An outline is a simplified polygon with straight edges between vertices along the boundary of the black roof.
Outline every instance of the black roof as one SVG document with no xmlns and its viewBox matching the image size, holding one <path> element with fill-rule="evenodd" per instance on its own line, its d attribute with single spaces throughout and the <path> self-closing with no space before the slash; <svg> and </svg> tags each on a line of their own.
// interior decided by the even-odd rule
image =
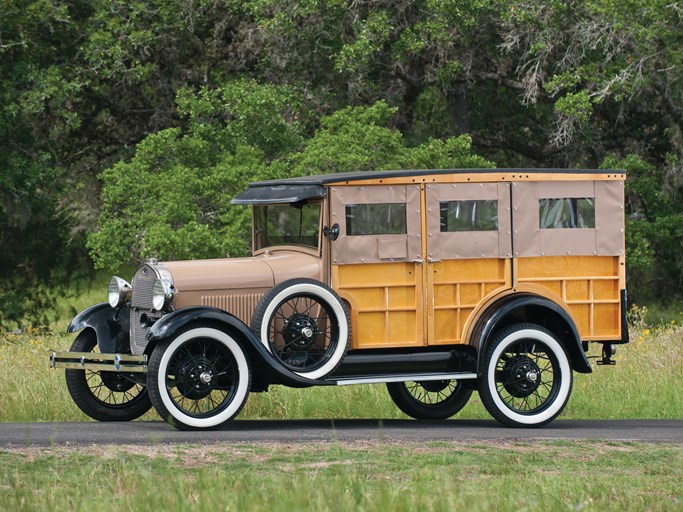
<svg viewBox="0 0 683 512">
<path fill-rule="evenodd" d="M 287 203 L 294 203 L 308 199 L 317 198 L 321 198 L 325 196 L 325 187 L 321 185 L 299 184 L 291 183 L 287 180 L 254 183 L 249 185 L 249 188 L 232 199 L 231 203 L 239 205 L 260 204 Z M 282 182 L 287 181 L 286 185 Z"/>
<path fill-rule="evenodd" d="M 238 195 L 232 200 L 232 204 L 245 204 L 291 203 L 308 199 L 325 197 L 325 185 L 332 183 L 356 181 L 371 179 L 382 179 L 431 175 L 456 174 L 475 174 L 509 172 L 518 172 L 527 174 L 536 173 L 581 174 L 602 174 L 612 172 L 621 173 L 625 171 L 615 171 L 590 169 L 504 168 L 478 168 L 476 169 L 439 169 L 407 170 L 368 171 L 324 174 L 263 181 L 250 183 L 248 189 Z"/>
</svg>

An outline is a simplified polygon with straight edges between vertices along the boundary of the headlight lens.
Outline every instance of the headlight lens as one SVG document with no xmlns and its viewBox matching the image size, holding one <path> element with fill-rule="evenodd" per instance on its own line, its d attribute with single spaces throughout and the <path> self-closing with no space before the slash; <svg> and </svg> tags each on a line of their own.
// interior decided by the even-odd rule
<svg viewBox="0 0 683 512">
<path fill-rule="evenodd" d="M 161 311 L 172 303 L 175 292 L 175 289 L 172 283 L 164 279 L 159 279 L 155 281 L 152 290 L 152 303 L 154 310 Z"/>
<path fill-rule="evenodd" d="M 113 276 L 109 283 L 108 292 L 108 301 L 111 307 L 114 308 L 119 307 L 132 297 L 132 289 L 130 284 L 122 278 L 115 276 Z"/>
</svg>

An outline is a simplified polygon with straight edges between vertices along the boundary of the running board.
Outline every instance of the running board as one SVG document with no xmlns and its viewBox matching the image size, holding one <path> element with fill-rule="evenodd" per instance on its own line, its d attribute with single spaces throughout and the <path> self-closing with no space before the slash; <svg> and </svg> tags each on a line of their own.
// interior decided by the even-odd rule
<svg viewBox="0 0 683 512">
<path fill-rule="evenodd" d="M 361 384 L 387 383 L 392 382 L 423 381 L 452 380 L 458 380 L 477 379 L 476 373 L 455 372 L 457 373 L 432 373 L 402 374 L 375 375 L 333 378 L 325 379 L 326 381 L 335 383 L 340 386 L 348 385 Z"/>
<path fill-rule="evenodd" d="M 147 355 L 113 354 L 109 353 L 105 354 L 89 352 L 67 352 L 52 352 L 50 359 L 50 367 L 55 368 L 78 369 L 84 370 L 122 372 L 131 373 L 147 373 Z"/>
</svg>

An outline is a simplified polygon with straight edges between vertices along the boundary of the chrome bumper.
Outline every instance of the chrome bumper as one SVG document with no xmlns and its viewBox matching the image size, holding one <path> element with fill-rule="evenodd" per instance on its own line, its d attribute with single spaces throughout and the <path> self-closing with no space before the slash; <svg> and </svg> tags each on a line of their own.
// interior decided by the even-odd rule
<svg viewBox="0 0 683 512">
<path fill-rule="evenodd" d="M 63 352 L 52 352 L 50 356 L 50 367 L 55 368 L 78 369 L 97 371 L 105 371 L 135 373 L 147 373 L 147 355 L 113 354 L 104 354 L 89 352 L 73 352 L 65 351 Z"/>
</svg>

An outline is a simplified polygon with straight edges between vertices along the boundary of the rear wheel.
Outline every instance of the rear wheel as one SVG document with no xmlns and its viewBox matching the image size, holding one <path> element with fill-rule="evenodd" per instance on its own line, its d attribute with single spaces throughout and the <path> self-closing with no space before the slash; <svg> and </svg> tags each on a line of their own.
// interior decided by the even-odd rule
<svg viewBox="0 0 683 512">
<path fill-rule="evenodd" d="M 249 361 L 238 342 L 227 333 L 209 326 L 195 326 L 178 332 L 174 337 L 159 343 L 152 353 L 148 369 L 148 385 L 152 402 L 158 413 L 171 425 L 184 430 L 217 428 L 234 418 L 241 410 L 248 396 L 251 378 Z"/>
<path fill-rule="evenodd" d="M 452 380 L 437 380 L 435 381 L 405 382 L 387 383 L 387 389 L 394 403 L 406 414 L 416 419 L 429 420 L 440 420 L 448 418 L 459 412 L 467 403 L 472 393 L 472 389 L 465 386 L 462 381 Z"/>
<path fill-rule="evenodd" d="M 146 387 L 127 378 L 124 374 L 116 372 L 72 369 L 65 369 L 65 376 L 67 388 L 75 404 L 87 415 L 94 419 L 101 421 L 128 421 L 136 419 L 146 413 L 152 407 Z M 70 351 L 75 352 L 99 352 L 96 334 L 90 329 L 86 329 L 79 334 L 71 346 Z"/>
<path fill-rule="evenodd" d="M 496 336 L 486 352 L 483 372 L 478 387 L 482 402 L 490 414 L 504 425 L 516 427 L 535 427 L 547 424 L 559 415 L 567 403 L 572 389 L 572 371 L 565 350 L 552 332 L 535 324 L 516 324 L 502 331 Z"/>
</svg>

